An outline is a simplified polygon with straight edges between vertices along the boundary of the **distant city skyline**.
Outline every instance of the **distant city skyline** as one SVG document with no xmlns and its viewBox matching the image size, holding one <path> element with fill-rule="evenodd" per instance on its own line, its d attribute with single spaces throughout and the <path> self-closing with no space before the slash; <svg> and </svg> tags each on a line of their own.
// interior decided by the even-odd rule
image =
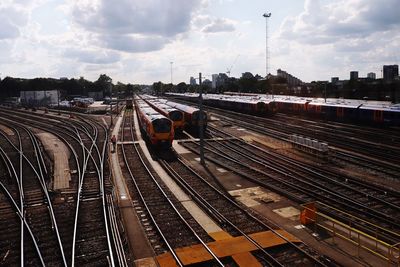
<svg viewBox="0 0 400 267">
<path fill-rule="evenodd" d="M 376 73 L 376 78 L 382 78 L 382 65 L 400 64 L 400 17 L 398 13 L 398 0 L 383 0 L 378 2 L 371 0 L 307 0 L 303 1 L 293 0 L 272 1 L 254 0 L 250 2 L 242 0 L 131 0 L 118 1 L 96 0 L 3 0 L 0 4 L 0 18 L 2 22 L 0 29 L 0 68 L 1 78 L 8 76 L 25 78 L 44 77 L 58 78 L 62 77 L 75 78 L 82 76 L 90 80 L 95 80 L 103 73 L 109 75 L 115 82 L 149 84 L 158 81 L 169 83 L 172 79 L 175 84 L 182 82 L 188 83 L 191 76 L 196 77 L 201 71 L 205 79 L 212 80 L 211 74 L 229 72 L 230 76 L 239 77 L 246 72 L 265 76 L 265 23 L 264 12 L 273 13 L 269 19 L 269 72 L 276 74 L 277 69 L 282 69 L 306 82 L 314 80 L 329 80 L 333 77 L 348 79 L 350 71 L 358 71 L 359 77 L 367 77 L 367 73 Z"/>
</svg>

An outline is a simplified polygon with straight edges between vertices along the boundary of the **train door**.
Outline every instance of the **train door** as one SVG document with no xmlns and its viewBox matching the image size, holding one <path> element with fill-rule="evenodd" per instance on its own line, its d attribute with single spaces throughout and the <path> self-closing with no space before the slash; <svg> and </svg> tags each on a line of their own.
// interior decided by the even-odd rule
<svg viewBox="0 0 400 267">
<path fill-rule="evenodd" d="M 381 110 L 374 110 L 373 116 L 374 122 L 379 122 L 379 123 L 383 122 L 383 111 Z"/>
<path fill-rule="evenodd" d="M 344 107 L 336 107 L 336 117 L 340 119 L 342 119 L 344 116 Z"/>
<path fill-rule="evenodd" d="M 320 105 L 315 105 L 315 113 L 316 115 L 320 115 L 320 114 L 322 110 L 322 106 Z"/>
</svg>

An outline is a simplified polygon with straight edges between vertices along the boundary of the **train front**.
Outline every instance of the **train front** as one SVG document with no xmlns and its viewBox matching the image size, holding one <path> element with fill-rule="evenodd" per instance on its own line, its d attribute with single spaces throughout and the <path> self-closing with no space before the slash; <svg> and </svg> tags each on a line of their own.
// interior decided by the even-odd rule
<svg viewBox="0 0 400 267">
<path fill-rule="evenodd" d="M 175 133 L 183 130 L 185 120 L 184 119 L 184 114 L 182 111 L 175 109 L 171 109 L 168 109 L 168 117 L 172 120 Z"/>
<path fill-rule="evenodd" d="M 152 144 L 158 147 L 163 148 L 171 148 L 174 137 L 174 132 L 173 128 L 172 121 L 162 116 L 158 116 L 152 120 L 152 132 L 150 136 L 150 140 Z"/>
</svg>

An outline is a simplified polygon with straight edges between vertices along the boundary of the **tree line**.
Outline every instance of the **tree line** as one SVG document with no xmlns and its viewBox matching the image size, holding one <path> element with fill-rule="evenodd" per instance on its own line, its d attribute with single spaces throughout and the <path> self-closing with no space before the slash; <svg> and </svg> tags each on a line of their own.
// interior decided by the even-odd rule
<svg viewBox="0 0 400 267">
<path fill-rule="evenodd" d="M 0 81 L 0 99 L 4 99 L 10 97 L 19 97 L 21 91 L 42 91 L 59 90 L 66 96 L 78 95 L 87 97 L 89 92 L 103 92 L 103 96 L 111 96 L 111 93 L 116 96 L 118 95 L 129 96 L 133 94 L 133 92 L 141 90 L 140 89 L 139 85 L 127 84 L 119 82 L 115 84 L 112 83 L 112 78 L 102 73 L 97 80 L 93 82 L 81 77 L 78 79 L 73 78 L 69 79 L 65 78 L 58 79 L 50 78 L 41 78 L 27 79 L 10 77 L 6 77 Z"/>
</svg>

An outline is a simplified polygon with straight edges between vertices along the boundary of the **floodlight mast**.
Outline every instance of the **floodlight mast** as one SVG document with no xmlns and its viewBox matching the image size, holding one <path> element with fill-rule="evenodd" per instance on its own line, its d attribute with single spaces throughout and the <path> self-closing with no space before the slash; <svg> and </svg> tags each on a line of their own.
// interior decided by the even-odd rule
<svg viewBox="0 0 400 267">
<path fill-rule="evenodd" d="M 266 79 L 268 75 L 269 74 L 268 69 L 268 18 L 272 17 L 271 16 L 271 13 L 264 13 L 263 16 L 264 17 L 266 18 Z"/>
</svg>

